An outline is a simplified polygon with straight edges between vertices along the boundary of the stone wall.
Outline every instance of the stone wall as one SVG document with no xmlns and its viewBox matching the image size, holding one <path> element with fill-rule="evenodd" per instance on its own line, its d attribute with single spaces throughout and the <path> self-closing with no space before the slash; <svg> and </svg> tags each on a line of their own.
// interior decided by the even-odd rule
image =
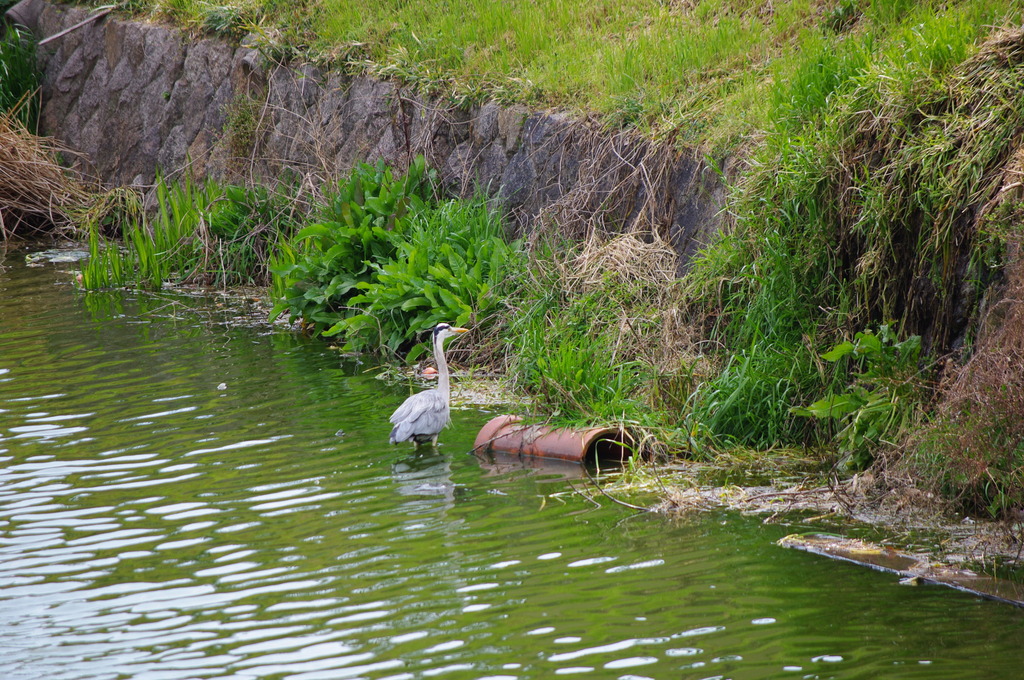
<svg viewBox="0 0 1024 680">
<path fill-rule="evenodd" d="M 90 16 L 85 9 L 27 0 L 32 10 L 20 10 L 41 40 L 40 61 L 44 72 L 42 130 L 84 155 L 82 168 L 108 185 L 152 185 L 157 171 L 271 183 L 284 176 L 315 186 L 347 172 L 356 162 L 382 160 L 401 169 L 415 154 L 424 154 L 446 183 L 466 195 L 480 185 L 502 200 L 521 231 L 552 223 L 565 233 L 579 237 L 596 225 L 609 229 L 653 228 L 673 243 L 684 267 L 689 255 L 717 228 L 725 191 L 719 177 L 698 158 L 655 145 L 624 132 L 611 133 L 569 116 L 489 103 L 466 110 L 418 95 L 394 83 L 340 75 L 309 66 L 272 64 L 255 50 L 214 39 L 189 40 L 177 30 L 150 23 L 120 21 L 111 14 L 59 35 Z"/>
</svg>

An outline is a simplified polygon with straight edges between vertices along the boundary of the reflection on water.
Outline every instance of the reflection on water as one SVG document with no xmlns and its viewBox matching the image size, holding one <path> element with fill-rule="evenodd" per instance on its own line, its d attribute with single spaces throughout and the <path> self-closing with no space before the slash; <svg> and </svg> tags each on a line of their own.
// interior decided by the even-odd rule
<svg viewBox="0 0 1024 680">
<path fill-rule="evenodd" d="M 592 678 L 1015 678 L 1022 637 L 1019 611 L 939 589 L 899 587 L 888 577 L 778 548 L 771 543 L 793 527 L 763 527 L 754 520 L 724 514 L 676 524 L 615 506 L 598 507 L 572 492 L 566 467 L 529 470 L 508 459 L 478 458 L 469 452 L 476 431 L 492 414 L 458 410 L 439 450 L 387 446 L 387 415 L 406 396 L 319 345 L 286 332 L 239 327 L 217 303 L 162 296 L 79 295 L 52 269 L 26 269 L 10 254 L 0 290 L 0 678 L 145 678 L 545 678 L 576 675 Z"/>
</svg>

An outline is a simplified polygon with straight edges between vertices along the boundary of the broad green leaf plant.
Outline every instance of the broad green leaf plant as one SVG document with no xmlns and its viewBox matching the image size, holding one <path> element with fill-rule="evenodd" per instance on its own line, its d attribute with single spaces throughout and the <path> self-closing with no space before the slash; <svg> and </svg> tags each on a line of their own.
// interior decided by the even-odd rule
<svg viewBox="0 0 1024 680">
<path fill-rule="evenodd" d="M 846 392 L 830 395 L 805 407 L 792 407 L 791 412 L 799 416 L 834 419 L 842 426 L 835 436 L 842 457 L 840 463 L 851 469 L 863 468 L 872 462 L 874 448 L 895 438 L 899 433 L 915 423 L 921 404 L 924 386 L 918 364 L 921 347 L 921 337 L 914 335 L 900 342 L 889 325 L 881 325 L 877 334 L 869 330 L 857 333 L 852 341 L 841 342 L 820 357 L 832 364 L 844 360 L 856 361 L 864 370 L 853 373 L 853 381 Z"/>
<path fill-rule="evenodd" d="M 416 336 L 440 322 L 477 326 L 491 317 L 501 301 L 494 288 L 516 278 L 510 274 L 521 261 L 519 244 L 504 241 L 501 215 L 490 207 L 485 199 L 436 201 L 433 192 L 433 175 L 420 156 L 404 178 L 396 179 L 385 166 L 360 166 L 329 201 L 323 220 L 302 229 L 279 253 L 276 268 L 278 301 L 273 312 L 275 318 L 287 310 L 290 320 L 300 319 L 315 334 L 339 337 L 346 352 L 409 351 L 408 360 L 415 360 L 427 347 L 414 342 Z"/>
<path fill-rule="evenodd" d="M 357 285 L 371 281 L 376 265 L 383 265 L 393 260 L 410 217 L 423 211 L 432 199 L 432 172 L 428 172 L 423 158 L 419 156 L 410 167 L 405 177 L 396 179 L 382 161 L 375 166 L 363 164 L 329 197 L 321 213 L 321 221 L 301 229 L 290 242 L 280 248 L 272 269 L 275 276 L 274 288 L 278 301 L 272 312 L 272 319 L 287 311 L 292 322 L 300 318 L 316 335 L 335 325 L 341 319 L 361 313 L 351 303 L 351 298 L 359 293 Z"/>
</svg>

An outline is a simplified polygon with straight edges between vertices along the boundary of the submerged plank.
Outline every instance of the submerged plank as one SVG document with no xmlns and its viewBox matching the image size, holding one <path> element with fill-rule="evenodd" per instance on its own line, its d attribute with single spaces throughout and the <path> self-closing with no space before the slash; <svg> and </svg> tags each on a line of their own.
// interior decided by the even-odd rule
<svg viewBox="0 0 1024 680">
<path fill-rule="evenodd" d="M 947 586 L 988 599 L 1024 608 L 1024 585 L 992 576 L 979 574 L 967 569 L 932 563 L 924 557 L 898 551 L 890 547 L 877 545 L 859 540 L 823 534 L 793 534 L 778 540 L 778 545 L 857 564 L 901 576 L 908 585 L 923 583 Z"/>
</svg>

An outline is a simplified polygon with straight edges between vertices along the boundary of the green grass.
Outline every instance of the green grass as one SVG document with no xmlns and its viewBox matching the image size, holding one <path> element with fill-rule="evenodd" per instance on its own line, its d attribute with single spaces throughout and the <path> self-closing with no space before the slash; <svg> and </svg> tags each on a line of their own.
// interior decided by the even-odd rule
<svg viewBox="0 0 1024 680">
<path fill-rule="evenodd" d="M 35 60 L 35 49 L 31 36 L 13 28 L 9 30 L 0 24 L 0 113 L 15 111 L 17 119 L 30 131 L 35 131 L 39 108 L 38 92 L 39 78 Z"/>
<path fill-rule="evenodd" d="M 157 290 L 166 284 L 185 283 L 224 287 L 234 285 L 266 285 L 270 283 L 269 260 L 278 243 L 292 232 L 297 218 L 295 206 L 283 195 L 272 193 L 262 187 L 247 188 L 220 184 L 213 181 L 197 182 L 187 177 L 175 182 L 159 177 L 156 186 L 157 210 L 150 216 L 143 212 L 137 196 L 128 191 L 112 192 L 98 198 L 94 209 L 83 216 L 82 221 L 88 230 L 91 256 L 82 269 L 82 285 L 87 289 L 132 285 Z M 103 231 L 111 232 L 115 238 L 104 237 Z"/>
<path fill-rule="evenodd" d="M 977 232 L 965 208 L 984 202 L 1024 123 L 1024 106 L 1016 93 L 1023 75 L 1017 65 L 1019 46 L 1005 46 L 975 58 L 979 42 L 990 31 L 985 23 L 1009 12 L 1009 5 L 967 3 L 945 9 L 911 8 L 883 41 L 847 45 L 847 51 L 834 51 L 823 41 L 817 59 L 794 71 L 790 90 L 779 84 L 773 100 L 775 128 L 752 155 L 752 166 L 734 192 L 735 228 L 700 256 L 688 281 L 694 301 L 716 320 L 713 336 L 726 348 L 723 372 L 703 387 L 696 411 L 711 429 L 753 446 L 816 442 L 831 436 L 816 423 L 796 420 L 778 403 L 805 404 L 839 388 L 850 377 L 815 359 L 829 346 L 875 324 L 892 323 L 903 336 L 922 335 L 929 353 L 943 353 L 964 330 L 962 305 L 970 312 L 996 271 L 982 254 L 992 251 L 991 238 Z"/>
<path fill-rule="evenodd" d="M 477 0 L 460 3 L 456 12 L 447 0 L 384 0 L 373 4 L 348 0 L 311 0 L 301 3 L 255 0 L 244 3 L 210 3 L 191 0 L 137 0 L 129 5 L 137 11 L 166 15 L 185 27 L 235 38 L 254 30 L 263 49 L 272 56 L 310 59 L 356 73 L 396 79 L 461 105 L 490 99 L 599 114 L 608 125 L 626 127 L 720 153 L 776 126 L 781 98 L 800 90 L 800 82 L 814 85 L 791 102 L 795 114 L 820 103 L 837 86 L 863 66 L 863 56 L 903 43 L 905 33 L 927 28 L 931 16 L 962 12 L 974 32 L 1019 20 L 1019 9 L 1012 2 L 969 0 L 951 5 L 919 0 L 786 0 L 769 4 L 738 0 L 702 0 L 672 4 L 656 0 L 536 0 L 532 2 L 496 2 Z M 942 42 L 935 42 L 930 54 L 908 53 L 901 59 L 905 68 L 916 71 L 922 67 L 917 57 L 944 59 Z"/>
<path fill-rule="evenodd" d="M 368 12 L 364 3 L 342 1 L 323 4 L 320 38 L 331 44 L 359 44 L 367 62 L 425 81 L 448 80 L 450 94 L 459 95 L 491 90 L 514 98 L 618 113 L 623 103 L 631 101 L 648 124 L 670 113 L 680 99 L 692 98 L 692 89 L 728 94 L 736 85 L 736 74 L 749 69 L 763 69 L 774 45 L 796 26 L 808 21 L 813 11 L 811 2 L 784 3 L 785 16 L 759 17 L 756 3 L 741 8 L 730 2 L 701 2 L 691 11 L 679 10 L 660 2 L 638 1 L 595 2 L 542 0 L 534 3 L 497 3 L 480 0 L 464 4 L 459 12 L 451 12 L 448 3 L 435 0 L 416 2 L 381 2 Z"/>
<path fill-rule="evenodd" d="M 369 13 L 360 2 L 324 2 L 317 39 L 329 45 L 356 45 L 347 60 L 374 75 L 399 77 L 458 102 L 488 98 L 599 113 L 609 125 L 630 127 L 655 135 L 673 134 L 692 143 L 735 141 L 742 134 L 763 124 L 764 106 L 750 107 L 768 87 L 772 58 L 799 45 L 816 22 L 814 5 L 807 1 L 778 3 L 774 12 L 762 13 L 760 4 L 714 0 L 688 7 L 645 0 L 606 2 L 541 0 L 531 3 L 470 2 L 459 12 L 451 12 L 441 0 L 424 0 L 409 3 L 385 2 Z"/>
<path fill-rule="evenodd" d="M 646 407 L 640 395 L 653 372 L 645 363 L 621 348 L 620 326 L 614 322 L 623 309 L 623 291 L 612 283 L 581 295 L 563 290 L 557 277 L 541 277 L 534 280 L 511 305 L 516 311 L 509 321 L 505 339 L 514 346 L 511 372 L 519 382 L 519 387 L 533 396 L 536 408 L 556 422 L 572 424 L 600 422 L 606 423 L 635 418 Z"/>
</svg>

